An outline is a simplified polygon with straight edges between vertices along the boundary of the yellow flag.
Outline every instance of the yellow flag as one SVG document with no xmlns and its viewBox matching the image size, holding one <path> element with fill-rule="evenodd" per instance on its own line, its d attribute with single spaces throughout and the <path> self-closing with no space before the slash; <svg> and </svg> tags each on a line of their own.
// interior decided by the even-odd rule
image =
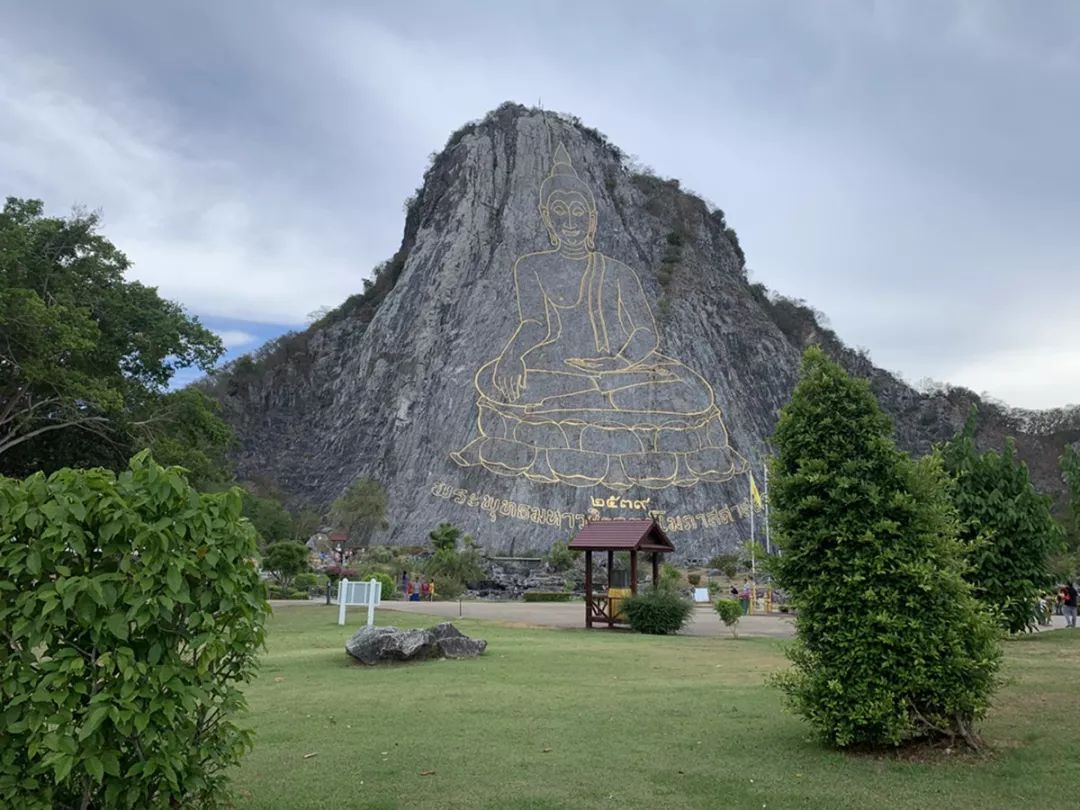
<svg viewBox="0 0 1080 810">
<path fill-rule="evenodd" d="M 758 489 L 752 473 L 750 475 L 750 488 L 753 504 L 760 512 L 763 508 L 763 503 L 761 495 Z"/>
</svg>

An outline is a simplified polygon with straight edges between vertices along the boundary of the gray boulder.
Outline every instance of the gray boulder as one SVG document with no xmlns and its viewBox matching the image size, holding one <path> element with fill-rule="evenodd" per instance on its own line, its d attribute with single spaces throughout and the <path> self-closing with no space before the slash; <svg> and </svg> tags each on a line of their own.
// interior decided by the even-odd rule
<svg viewBox="0 0 1080 810">
<path fill-rule="evenodd" d="M 366 626 L 357 631 L 346 644 L 346 653 L 367 666 L 385 662 L 414 661 L 446 657 L 453 658 L 475 657 L 483 653 L 486 648 L 486 641 L 470 639 L 449 623 L 443 623 L 432 629 L 403 630 L 391 626 L 383 627 Z"/>
<path fill-rule="evenodd" d="M 453 638 L 466 638 L 466 636 L 462 633 L 450 622 L 445 622 L 437 625 L 430 630 L 437 641 Z"/>
<path fill-rule="evenodd" d="M 463 636 L 442 639 L 437 643 L 443 656 L 449 658 L 466 658 L 480 656 L 485 650 L 487 644 L 486 640 L 472 639 Z"/>
<path fill-rule="evenodd" d="M 449 622 L 437 625 L 432 631 L 439 649 L 442 655 L 449 658 L 457 658 L 476 657 L 484 652 L 487 644 L 486 640 L 472 639 L 463 634 Z"/>
<path fill-rule="evenodd" d="M 362 663 L 370 665 L 388 661 L 403 661 L 424 660 L 432 657 L 437 650 L 434 637 L 430 631 L 421 629 L 403 630 L 393 627 L 381 627 L 367 626 L 360 629 L 346 644 L 346 651 Z"/>
</svg>

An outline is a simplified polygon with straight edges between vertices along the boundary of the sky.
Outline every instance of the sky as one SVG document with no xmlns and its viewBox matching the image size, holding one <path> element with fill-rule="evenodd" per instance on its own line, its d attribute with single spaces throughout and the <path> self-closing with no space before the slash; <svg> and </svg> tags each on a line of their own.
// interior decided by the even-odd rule
<svg viewBox="0 0 1080 810">
<path fill-rule="evenodd" d="M 1080 401 L 1080 3 L 917 0 L 777 2 L 378 2 L 244 0 L 187 2 L 0 0 L 0 195 L 43 199 L 50 214 L 63 215 L 75 205 L 102 212 L 104 233 L 134 261 L 132 276 L 182 304 L 222 336 L 231 358 L 307 321 L 310 312 L 344 301 L 401 242 L 404 202 L 451 131 L 509 100 L 576 115 L 639 160 L 723 208 L 739 235 L 753 279 L 822 310 L 843 340 L 915 385 L 929 379 L 967 387 L 1018 407 L 1047 408 Z"/>
</svg>

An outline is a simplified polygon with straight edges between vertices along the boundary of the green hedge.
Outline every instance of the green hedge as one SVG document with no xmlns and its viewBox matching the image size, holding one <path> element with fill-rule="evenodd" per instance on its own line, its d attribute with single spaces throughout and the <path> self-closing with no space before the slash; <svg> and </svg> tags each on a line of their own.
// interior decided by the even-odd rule
<svg viewBox="0 0 1080 810">
<path fill-rule="evenodd" d="M 622 601 L 620 611 L 635 631 L 650 634 L 673 634 L 682 629 L 689 620 L 693 610 L 693 604 L 673 591 L 661 588 L 640 593 Z"/>
<path fill-rule="evenodd" d="M 532 591 L 523 593 L 523 598 L 525 602 L 567 602 L 572 600 L 574 594 L 567 592 L 550 592 Z"/>
<path fill-rule="evenodd" d="M 0 807 L 117 808 L 208 807 L 223 804 L 226 777 L 252 743 L 251 732 L 232 722 L 246 706 L 241 686 L 254 676 L 269 606 L 255 564 L 257 533 L 242 516 L 239 489 L 209 496 L 194 491 L 177 468 L 162 469 L 143 452 L 118 476 L 104 469 L 61 470 L 47 478 L 40 473 L 20 481 L 0 477 L 0 649 Z"/>
</svg>

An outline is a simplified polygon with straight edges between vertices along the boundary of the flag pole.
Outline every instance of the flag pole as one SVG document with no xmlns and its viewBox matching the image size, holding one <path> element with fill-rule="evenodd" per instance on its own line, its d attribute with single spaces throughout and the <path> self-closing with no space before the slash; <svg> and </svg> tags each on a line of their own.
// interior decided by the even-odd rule
<svg viewBox="0 0 1080 810">
<path fill-rule="evenodd" d="M 748 504 L 750 508 L 750 538 L 752 544 L 755 537 L 754 506 L 754 496 L 753 498 L 754 485 L 751 467 L 748 477 L 749 481 L 749 487 Z"/>
<path fill-rule="evenodd" d="M 765 527 L 766 549 L 767 553 L 771 554 L 770 530 L 769 519 L 769 505 L 768 482 L 768 465 L 766 461 L 764 468 L 764 476 L 763 480 L 764 486 L 764 509 Z"/>
<path fill-rule="evenodd" d="M 751 583 L 750 606 L 749 613 L 753 614 L 756 601 L 757 586 L 756 583 L 756 560 L 755 537 L 754 510 L 754 501 L 753 494 L 754 486 L 751 466 L 748 476 L 749 482 L 749 494 L 748 501 L 750 516 L 750 541 L 751 563 Z"/>
</svg>

